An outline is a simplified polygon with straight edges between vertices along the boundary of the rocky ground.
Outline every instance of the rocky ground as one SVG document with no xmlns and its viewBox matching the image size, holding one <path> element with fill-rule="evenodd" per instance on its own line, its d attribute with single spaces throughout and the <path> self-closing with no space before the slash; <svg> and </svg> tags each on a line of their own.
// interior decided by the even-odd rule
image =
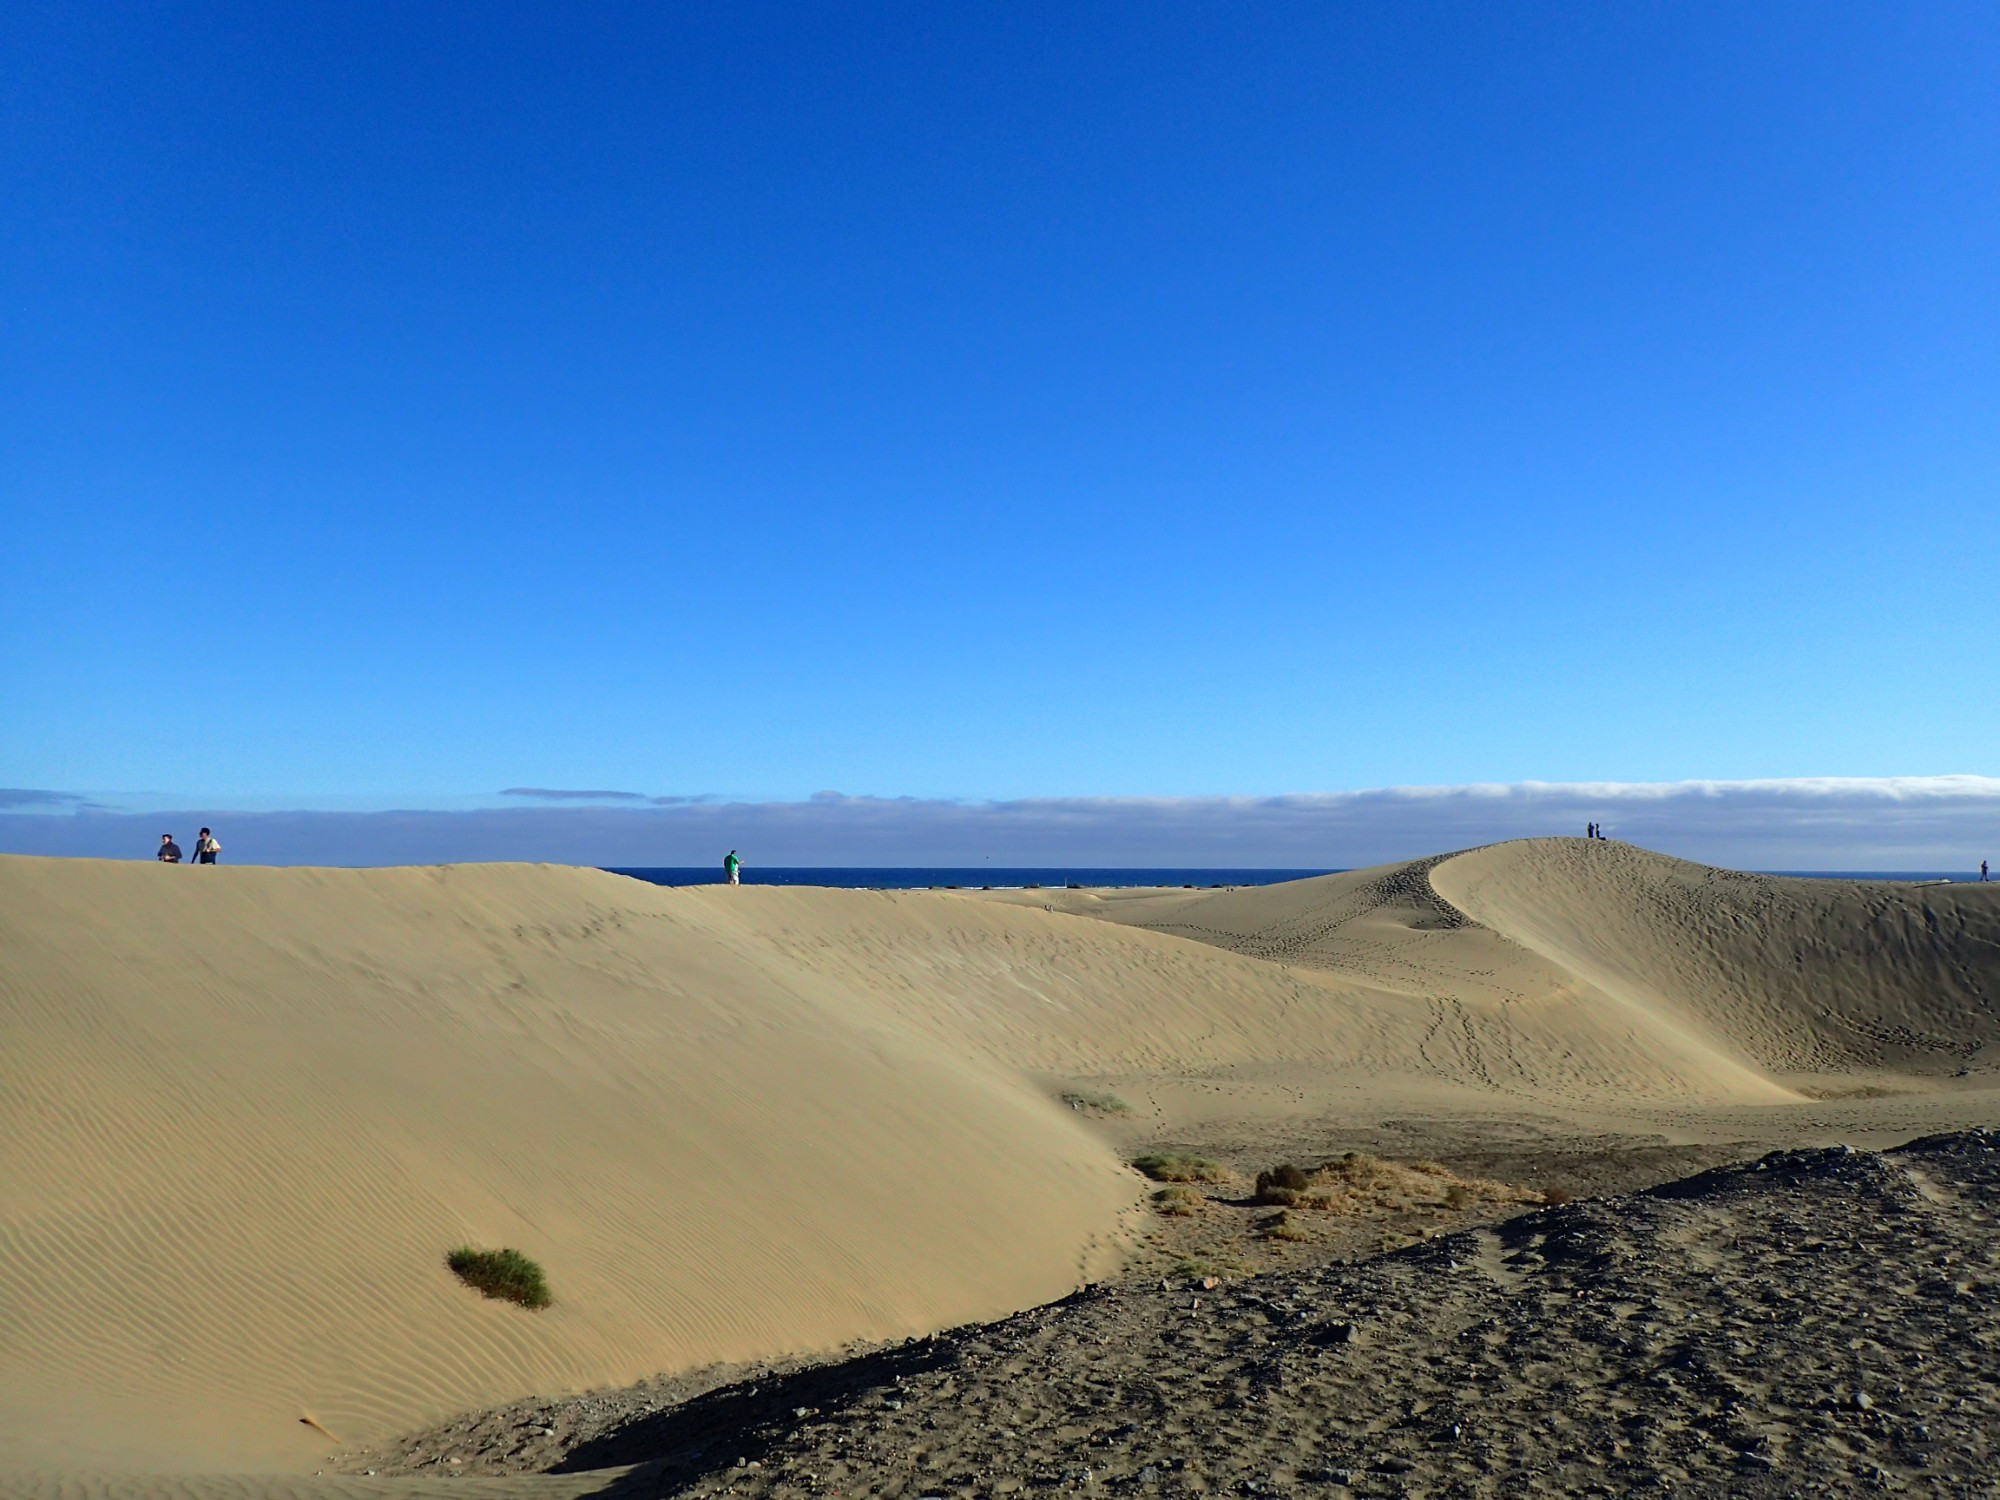
<svg viewBox="0 0 2000 1500">
<path fill-rule="evenodd" d="M 479 1415 L 349 1462 L 385 1473 L 507 1473 L 632 1468 L 605 1481 L 613 1495 L 972 1497 L 1040 1492 L 1115 1495 L 1601 1495 L 2000 1494 L 2000 1134 L 1973 1132 L 1927 1138 L 1894 1151 L 1791 1150 L 1631 1194 L 1539 1209 L 1495 1225 L 1451 1231 L 1366 1261 L 1316 1264 L 1239 1279 L 1175 1276 L 1103 1286 L 1013 1318 L 822 1364 L 720 1372 Z"/>
</svg>

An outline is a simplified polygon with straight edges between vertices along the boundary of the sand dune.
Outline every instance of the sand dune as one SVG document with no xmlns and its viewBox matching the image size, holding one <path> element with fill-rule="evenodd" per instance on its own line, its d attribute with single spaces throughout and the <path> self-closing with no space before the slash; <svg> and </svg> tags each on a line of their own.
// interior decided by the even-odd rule
<svg viewBox="0 0 2000 1500">
<path fill-rule="evenodd" d="M 307 1417 L 351 1447 L 470 1407 L 702 1364 L 929 1330 L 1043 1301 L 1116 1264 L 1139 1188 L 1107 1139 L 1055 1096 L 1086 1084 L 1127 1093 L 1145 1130 L 1189 1130 L 1217 1109 L 1346 1110 L 1355 1118 L 1474 1105 L 1553 1117 L 1644 1105 L 1743 1112 L 1869 1085 L 1926 1091 L 1991 1083 L 2000 989 L 2000 887 L 1922 890 L 1738 877 L 1607 844 L 1554 839 L 1235 893 L 885 893 L 775 888 L 664 890 L 593 871 L 523 865 L 386 870 L 177 869 L 111 862 L 0 858 L 0 1469 L 311 1470 L 330 1450 Z M 547 1266 L 558 1303 L 540 1315 L 476 1298 L 445 1272 L 442 1253 L 459 1242 L 518 1246 Z"/>
<path fill-rule="evenodd" d="M 1221 892 L 1063 893 L 1068 908 L 1401 992 L 1444 1008 L 1437 1045 L 1460 1045 L 1468 1070 L 1500 1087 L 1520 1083 L 1540 1094 L 1603 1087 L 1607 1070 L 1628 1069 L 1623 1085 L 1645 1096 L 1684 1092 L 1717 1100 L 1779 1102 L 1834 1078 L 1851 1087 L 1960 1078 L 1991 1086 L 2000 1055 L 2000 885 L 1933 887 L 1759 876 L 1688 863 L 1612 841 L 1523 840 L 1449 856 L 1281 885 Z M 1574 1048 L 1580 1071 L 1568 1080 L 1546 1063 L 1520 1067 L 1522 1044 Z M 1606 1061 L 1590 1049 L 1622 1044 L 1631 1050 Z"/>
<path fill-rule="evenodd" d="M 1545 840 L 1493 846 L 1449 859 L 1431 873 L 1435 889 L 1466 915 L 1629 1003 L 1653 1008 L 1730 1042 L 1760 1067 L 1779 1073 L 1823 1074 L 1878 1070 L 1901 1077 L 1976 1076 L 2000 1065 L 2000 887 L 1975 885 L 1927 886 L 1767 877 L 1709 868 L 1608 841 Z"/>
<path fill-rule="evenodd" d="M 595 872 L 519 867 L 365 871 L 207 870 L 0 860 L 0 1161 L 0 1411 L 0 1468 L 44 1467 L 84 1457 L 99 1467 L 313 1467 L 328 1449 L 302 1416 L 349 1442 L 409 1425 L 413 1416 L 699 1362 L 920 1330 L 1062 1294 L 1102 1261 L 1133 1186 L 1069 1113 L 999 1072 L 969 1067 L 833 982 L 741 958 L 736 914 L 717 911 L 714 893 L 670 893 Z M 542 1315 L 479 1299 L 453 1281 L 440 1257 L 464 1241 L 518 1247 L 547 1266 L 558 1303 Z"/>
</svg>

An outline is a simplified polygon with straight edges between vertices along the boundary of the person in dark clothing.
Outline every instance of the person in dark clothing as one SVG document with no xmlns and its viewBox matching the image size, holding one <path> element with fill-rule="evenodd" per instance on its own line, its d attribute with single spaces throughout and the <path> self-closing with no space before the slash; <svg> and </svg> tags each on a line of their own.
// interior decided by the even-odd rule
<svg viewBox="0 0 2000 1500">
<path fill-rule="evenodd" d="M 196 843 L 194 857 L 197 864 L 212 865 L 216 863 L 221 847 L 218 841 L 214 839 L 209 828 L 203 826 Z"/>
<path fill-rule="evenodd" d="M 179 864 L 183 856 L 181 848 L 175 843 L 171 832 L 162 835 L 162 843 L 155 857 L 161 862 Z"/>
</svg>

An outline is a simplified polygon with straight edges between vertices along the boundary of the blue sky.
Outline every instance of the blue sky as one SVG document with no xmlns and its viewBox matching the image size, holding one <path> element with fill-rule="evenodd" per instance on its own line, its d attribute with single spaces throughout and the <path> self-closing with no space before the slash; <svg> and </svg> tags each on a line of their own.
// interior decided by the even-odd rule
<svg viewBox="0 0 2000 1500">
<path fill-rule="evenodd" d="M 14 6 L 0 33 L 0 786 L 75 792 L 132 789 L 235 805 L 360 806 L 484 796 L 518 785 L 787 800 L 818 791 L 927 798 L 1264 795 L 1389 785 L 1993 773 L 2000 716 L 2000 13 L 1988 5 L 1815 5 Z"/>
</svg>

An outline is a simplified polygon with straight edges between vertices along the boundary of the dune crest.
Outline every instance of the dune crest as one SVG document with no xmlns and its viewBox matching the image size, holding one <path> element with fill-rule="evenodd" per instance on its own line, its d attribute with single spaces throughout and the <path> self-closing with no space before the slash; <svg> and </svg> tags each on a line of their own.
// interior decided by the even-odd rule
<svg viewBox="0 0 2000 1500">
<path fill-rule="evenodd" d="M 2000 1055 L 2000 887 L 1928 886 L 1764 876 L 1711 868 L 1614 842 L 1539 839 L 1492 846 L 1448 859 L 1431 872 L 1434 888 L 1466 914 L 1606 990 L 1674 1014 L 1729 1041 L 1759 1066 L 1782 1074 L 1877 1070 L 1915 1077 L 1951 1076 L 1993 1066 Z"/>
</svg>

